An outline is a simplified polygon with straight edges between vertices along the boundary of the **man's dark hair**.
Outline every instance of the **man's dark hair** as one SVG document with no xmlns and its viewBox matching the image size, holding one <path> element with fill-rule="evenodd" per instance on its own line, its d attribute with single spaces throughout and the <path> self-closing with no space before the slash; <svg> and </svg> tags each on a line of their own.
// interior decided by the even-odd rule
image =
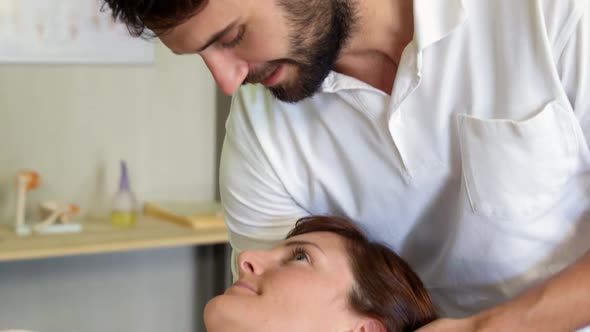
<svg viewBox="0 0 590 332">
<path fill-rule="evenodd" d="M 131 35 L 138 37 L 151 38 L 162 34 L 185 22 L 196 14 L 206 6 L 209 0 L 103 0 L 102 10 L 106 4 L 112 10 L 112 16 L 115 21 L 123 22 L 127 27 Z"/>
</svg>

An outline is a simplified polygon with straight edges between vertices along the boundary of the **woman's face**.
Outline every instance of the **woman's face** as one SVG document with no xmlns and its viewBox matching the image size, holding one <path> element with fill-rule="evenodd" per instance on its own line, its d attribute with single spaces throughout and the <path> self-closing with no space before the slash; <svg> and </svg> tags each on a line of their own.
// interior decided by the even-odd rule
<svg viewBox="0 0 590 332">
<path fill-rule="evenodd" d="M 360 322 L 359 316 L 348 309 L 348 295 L 353 283 L 353 277 L 346 253 L 344 240 L 336 234 L 325 232 L 317 232 L 296 236 L 284 241 L 273 249 L 264 251 L 244 251 L 238 258 L 240 277 L 238 281 L 222 295 L 210 300 L 205 309 L 205 320 L 208 332 L 237 331 L 237 332 L 292 331 L 325 332 L 351 330 Z"/>
</svg>

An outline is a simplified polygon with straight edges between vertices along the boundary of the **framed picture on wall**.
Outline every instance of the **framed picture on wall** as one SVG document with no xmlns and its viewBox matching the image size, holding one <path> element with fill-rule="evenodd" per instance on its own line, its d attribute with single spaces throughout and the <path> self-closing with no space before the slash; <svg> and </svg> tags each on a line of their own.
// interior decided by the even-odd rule
<svg viewBox="0 0 590 332">
<path fill-rule="evenodd" d="M 46 63 L 65 64 L 72 63 L 123 64 L 148 64 L 154 62 L 154 47 L 151 42 L 138 38 L 131 37 L 124 25 L 113 22 L 108 11 L 101 11 L 102 0 L 0 0 L 0 63 Z"/>
</svg>

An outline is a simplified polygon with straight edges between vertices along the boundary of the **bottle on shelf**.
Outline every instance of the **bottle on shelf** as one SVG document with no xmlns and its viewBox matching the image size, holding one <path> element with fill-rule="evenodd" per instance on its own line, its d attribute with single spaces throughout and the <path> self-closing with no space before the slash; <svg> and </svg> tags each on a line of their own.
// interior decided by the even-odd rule
<svg viewBox="0 0 590 332">
<path fill-rule="evenodd" d="M 121 171 L 118 190 L 113 199 L 111 211 L 111 222 L 114 226 L 123 227 L 130 227 L 134 226 L 137 220 L 139 209 L 139 205 L 135 195 L 131 188 L 129 178 L 126 162 L 122 159 L 121 164 Z"/>
</svg>

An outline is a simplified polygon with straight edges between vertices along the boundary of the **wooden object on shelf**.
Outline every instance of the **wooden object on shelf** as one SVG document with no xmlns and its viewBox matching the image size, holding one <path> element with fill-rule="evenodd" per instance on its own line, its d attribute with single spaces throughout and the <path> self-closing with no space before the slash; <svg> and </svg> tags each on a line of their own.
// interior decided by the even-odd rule
<svg viewBox="0 0 590 332">
<path fill-rule="evenodd" d="M 119 228 L 112 225 L 108 219 L 100 220 L 83 220 L 84 229 L 81 233 L 73 234 L 45 235 L 36 234 L 26 237 L 17 236 L 10 225 L 0 225 L 0 262 L 42 258 L 127 251 L 131 250 L 170 247 L 227 243 L 229 237 L 226 229 L 214 228 L 197 230 L 163 221 L 154 217 L 145 216 L 138 219 L 135 227 L 125 228 Z"/>
<path fill-rule="evenodd" d="M 217 203 L 174 202 L 146 202 L 144 205 L 144 214 L 172 222 L 198 230 L 225 230 L 226 226 L 223 220 L 221 209 L 221 205 Z"/>
</svg>

